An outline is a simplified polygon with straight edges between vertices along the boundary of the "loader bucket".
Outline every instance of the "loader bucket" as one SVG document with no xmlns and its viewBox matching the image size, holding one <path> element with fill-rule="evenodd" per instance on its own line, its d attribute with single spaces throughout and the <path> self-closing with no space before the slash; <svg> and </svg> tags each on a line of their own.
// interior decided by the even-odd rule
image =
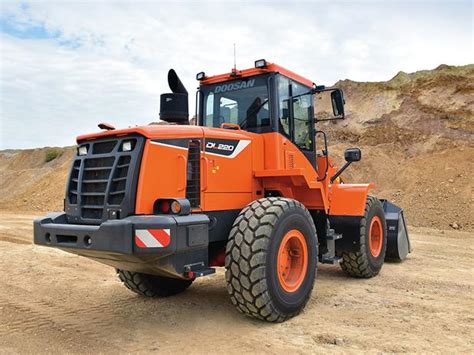
<svg viewBox="0 0 474 355">
<path fill-rule="evenodd" d="M 388 236 L 386 254 L 385 260 L 403 261 L 407 255 L 411 252 L 411 248 L 406 223 L 404 217 L 403 210 L 399 207 L 387 200 L 381 200 L 383 207 L 387 224 L 387 238 Z"/>
</svg>

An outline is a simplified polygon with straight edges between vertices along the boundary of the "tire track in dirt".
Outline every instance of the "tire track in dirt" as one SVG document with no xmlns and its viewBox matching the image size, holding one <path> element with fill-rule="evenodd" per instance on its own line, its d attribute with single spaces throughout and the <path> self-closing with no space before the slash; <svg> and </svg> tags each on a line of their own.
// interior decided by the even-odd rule
<svg viewBox="0 0 474 355">
<path fill-rule="evenodd" d="M 20 244 L 29 245 L 33 243 L 26 241 L 22 239 L 15 238 L 6 236 L 0 236 L 0 241 L 5 242 L 17 244 Z"/>
<path fill-rule="evenodd" d="M 121 336 L 117 330 L 117 323 L 106 315 L 121 315 L 123 310 L 137 308 L 140 304 L 135 296 L 119 300 L 113 300 L 84 307 L 76 308 L 70 308 L 62 307 L 60 302 L 54 303 L 50 301 L 38 300 L 20 301 L 27 291 L 20 287 L 12 285 L 6 287 L 12 291 L 8 297 L 0 294 L 0 303 L 4 309 L 11 308 L 15 310 L 15 318 L 12 322 L 7 320 L 0 324 L 0 338 L 23 333 L 34 335 L 45 333 L 49 338 L 54 331 L 64 336 L 65 340 L 74 342 L 83 341 L 89 345 L 96 342 L 99 349 L 107 348 L 109 352 L 123 352 L 129 347 L 135 352 L 150 351 L 150 344 L 132 341 L 129 345 L 122 337 L 118 347 L 115 339 Z M 126 327 L 121 330 L 125 335 L 128 331 Z M 122 321 L 126 321 L 128 317 L 124 315 Z M 112 333 L 116 338 L 111 337 Z"/>
<path fill-rule="evenodd" d="M 57 304 L 53 305 L 47 302 L 40 300 L 21 301 L 20 297 L 6 297 L 1 294 L 0 299 L 3 308 L 14 308 L 16 319 L 12 321 L 4 320 L 0 326 L 0 337 L 8 336 L 24 332 L 30 334 L 44 331 L 50 334 L 53 329 L 59 332 L 74 334 L 75 342 L 79 336 L 86 338 L 90 341 L 95 341 L 102 344 L 110 349 L 123 350 L 123 347 L 118 348 L 113 343 L 108 340 L 111 333 L 116 331 L 116 325 L 107 318 L 103 314 L 113 313 L 121 309 L 132 306 L 136 301 L 129 299 L 96 304 L 88 307 L 82 307 L 78 309 L 66 309 Z M 10 285 L 8 286 L 13 290 L 20 288 Z"/>
</svg>

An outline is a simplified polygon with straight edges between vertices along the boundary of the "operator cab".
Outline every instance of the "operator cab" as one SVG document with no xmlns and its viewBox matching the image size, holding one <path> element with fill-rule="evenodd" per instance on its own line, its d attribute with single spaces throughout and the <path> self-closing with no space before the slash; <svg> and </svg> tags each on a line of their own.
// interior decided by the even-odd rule
<svg viewBox="0 0 474 355">
<path fill-rule="evenodd" d="M 197 95 L 197 109 L 198 125 L 207 127 L 243 129 L 250 132 L 259 133 L 278 132 L 293 142 L 307 157 L 314 166 L 316 165 L 315 140 L 315 124 L 316 120 L 314 107 L 315 95 L 324 92 L 331 92 L 332 109 L 335 118 L 343 118 L 343 98 L 341 89 L 327 89 L 323 87 L 319 87 L 309 80 L 275 64 L 268 63 L 264 60 L 257 60 L 254 68 L 238 71 L 234 68 L 231 73 L 208 77 L 202 72 L 197 75 L 200 85 Z"/>
</svg>

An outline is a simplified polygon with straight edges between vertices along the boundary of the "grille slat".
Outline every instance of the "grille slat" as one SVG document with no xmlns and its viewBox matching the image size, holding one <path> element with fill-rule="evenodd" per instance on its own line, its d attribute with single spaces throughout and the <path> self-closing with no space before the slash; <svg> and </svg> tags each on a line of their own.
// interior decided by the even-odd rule
<svg viewBox="0 0 474 355">
<path fill-rule="evenodd" d="M 82 195 L 85 196 L 102 196 L 106 195 L 104 193 L 96 192 L 82 192 Z"/>
<path fill-rule="evenodd" d="M 115 195 L 124 194 L 125 192 L 125 190 L 122 190 L 118 191 L 110 192 L 109 195 Z"/>
<path fill-rule="evenodd" d="M 107 183 L 108 181 L 108 179 L 97 179 L 93 180 L 83 180 L 82 182 L 87 184 L 102 183 Z"/>
<path fill-rule="evenodd" d="M 106 170 L 110 170 L 113 168 L 111 167 L 87 167 L 83 169 L 86 171 L 97 171 Z"/>
<path fill-rule="evenodd" d="M 98 209 L 102 210 L 103 209 L 103 205 L 86 205 L 82 206 L 83 208 L 90 209 Z"/>
</svg>

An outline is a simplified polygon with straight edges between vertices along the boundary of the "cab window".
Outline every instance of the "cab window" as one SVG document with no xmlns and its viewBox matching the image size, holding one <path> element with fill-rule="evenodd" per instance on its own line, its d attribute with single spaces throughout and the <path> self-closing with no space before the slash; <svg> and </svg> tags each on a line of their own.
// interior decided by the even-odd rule
<svg viewBox="0 0 474 355">
<path fill-rule="evenodd" d="M 279 131 L 291 139 L 290 130 L 290 119 L 289 106 L 290 84 L 290 80 L 284 77 L 280 76 L 278 83 L 279 105 Z"/>
<path fill-rule="evenodd" d="M 279 108 L 279 131 L 293 141 L 300 149 L 307 150 L 313 150 L 313 141 L 311 124 L 313 111 L 312 96 L 309 92 L 310 88 L 280 75 L 278 82 Z"/>
<path fill-rule="evenodd" d="M 308 150 L 312 150 L 311 122 L 312 108 L 312 95 L 308 94 L 309 88 L 293 81 L 292 82 L 293 111 L 294 131 L 294 143 L 302 149 Z"/>
<path fill-rule="evenodd" d="M 203 95 L 203 125 L 209 127 L 220 127 L 222 123 L 232 123 L 239 124 L 242 129 L 251 129 L 270 126 L 269 96 L 268 81 L 268 76 L 258 76 L 254 77 L 246 78 L 210 85 L 202 86 L 200 89 Z"/>
</svg>

